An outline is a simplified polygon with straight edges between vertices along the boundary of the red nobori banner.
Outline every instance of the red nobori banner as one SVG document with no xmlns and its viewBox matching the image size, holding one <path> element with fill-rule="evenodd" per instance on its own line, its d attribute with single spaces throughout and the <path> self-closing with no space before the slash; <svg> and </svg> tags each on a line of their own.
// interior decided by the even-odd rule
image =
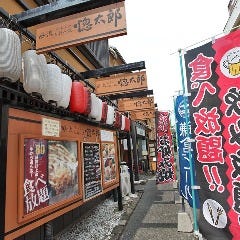
<svg viewBox="0 0 240 240">
<path fill-rule="evenodd" d="M 223 148 L 224 147 L 226 154 L 225 161 L 228 168 L 226 174 L 228 178 L 228 184 L 226 185 L 229 195 L 227 202 L 229 206 L 228 217 L 230 220 L 230 224 L 229 228 L 234 240 L 240 239 L 240 150 L 240 98 L 240 31 L 236 31 L 224 37 L 219 39 L 213 44 L 213 48 L 216 52 L 215 59 L 217 66 L 216 72 L 218 76 L 219 97 L 221 100 L 220 108 L 222 113 L 222 122 L 224 129 L 222 134 L 225 140 Z"/>
<path fill-rule="evenodd" d="M 175 180 L 176 178 L 175 170 L 174 165 L 174 158 L 172 148 L 172 138 L 170 128 L 170 124 L 169 113 L 167 112 L 157 112 L 156 116 L 157 122 L 157 165 L 156 178 L 156 182 L 157 184 L 162 183 L 167 183 Z"/>
<path fill-rule="evenodd" d="M 240 31 L 236 31 L 224 37 L 217 39 L 214 43 L 210 42 L 202 46 L 188 51 L 185 57 L 185 62 L 188 90 L 192 94 L 189 98 L 192 130 L 195 136 L 195 148 L 194 155 L 197 177 L 197 184 L 201 186 L 199 192 L 200 200 L 200 209 L 199 224 L 200 230 L 207 239 L 232 239 L 236 240 L 240 238 L 240 153 L 239 149 L 240 143 L 240 123 L 239 119 L 240 115 L 240 83 L 239 79 L 240 75 Z"/>
</svg>

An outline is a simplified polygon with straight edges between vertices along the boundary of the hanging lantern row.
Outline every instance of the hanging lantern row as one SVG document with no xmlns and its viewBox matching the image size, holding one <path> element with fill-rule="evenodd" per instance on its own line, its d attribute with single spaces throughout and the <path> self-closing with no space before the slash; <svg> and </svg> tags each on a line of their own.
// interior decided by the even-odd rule
<svg viewBox="0 0 240 240">
<path fill-rule="evenodd" d="M 23 73 L 23 89 L 29 94 L 41 96 L 45 102 L 54 102 L 58 107 L 67 108 L 69 107 L 70 112 L 81 114 L 86 116 L 93 121 L 102 123 L 113 126 L 123 131 L 130 131 L 130 119 L 118 112 L 115 108 L 99 98 L 86 87 L 85 87 L 83 83 L 78 81 L 73 81 L 67 74 L 63 74 L 59 66 L 51 63 L 47 63 L 45 56 L 42 54 L 38 55 L 35 50 L 26 50 L 21 57 L 21 46 L 19 36 L 13 31 L 6 28 L 0 28 L 0 77 L 6 78 L 12 82 L 16 82 L 20 77 L 21 73 Z"/>
</svg>

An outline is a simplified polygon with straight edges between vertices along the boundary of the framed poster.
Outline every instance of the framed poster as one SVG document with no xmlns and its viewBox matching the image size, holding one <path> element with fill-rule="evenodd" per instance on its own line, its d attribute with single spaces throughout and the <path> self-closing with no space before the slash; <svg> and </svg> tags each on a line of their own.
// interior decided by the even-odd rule
<svg viewBox="0 0 240 240">
<path fill-rule="evenodd" d="M 19 213 L 20 211 L 19 222 L 30 218 L 36 215 L 50 210 L 77 198 L 81 198 L 79 178 L 79 161 L 78 157 L 79 147 L 78 140 L 73 139 L 45 138 L 34 136 L 21 136 L 20 146 L 21 152 L 19 188 Z"/>
<path fill-rule="evenodd" d="M 48 171 L 49 197 L 50 195 L 49 202 L 50 204 L 58 202 L 69 198 L 79 193 L 78 178 L 78 172 L 77 149 L 77 141 L 56 141 L 48 140 Z"/>
<path fill-rule="evenodd" d="M 100 150 L 100 144 L 98 143 L 91 143 L 83 142 L 82 145 L 83 167 L 83 173 L 84 193 L 84 199 L 90 199 L 98 195 L 103 192 L 102 183 L 102 173 L 101 169 Z"/>
<path fill-rule="evenodd" d="M 104 175 L 103 173 L 104 183 L 108 183 L 109 182 L 117 179 L 116 170 L 116 166 L 115 149 L 115 144 L 113 143 L 102 143 L 102 147 L 101 151 L 103 162 L 103 167 Z"/>
</svg>

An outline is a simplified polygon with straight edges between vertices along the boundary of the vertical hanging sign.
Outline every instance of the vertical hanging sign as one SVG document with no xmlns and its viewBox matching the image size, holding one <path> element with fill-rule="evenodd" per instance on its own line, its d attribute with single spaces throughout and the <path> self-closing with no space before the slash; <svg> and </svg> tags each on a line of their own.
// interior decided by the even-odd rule
<svg viewBox="0 0 240 240">
<path fill-rule="evenodd" d="M 229 206 L 228 214 L 227 215 L 230 221 L 229 228 L 234 240 L 240 239 L 240 149 L 240 84 L 240 32 L 239 30 L 219 39 L 213 44 L 213 48 L 216 52 L 215 59 L 217 66 L 216 72 L 218 76 L 218 80 L 217 84 L 219 89 L 219 93 L 218 95 L 221 101 L 220 109 L 222 113 L 222 123 L 224 127 L 222 134 L 225 140 L 223 145 L 225 152 L 225 162 L 227 165 L 228 169 L 225 173 L 227 177 L 228 183 L 226 187 L 230 196 L 226 200 Z"/>
<path fill-rule="evenodd" d="M 175 180 L 176 178 L 175 170 L 174 165 L 174 158 L 172 150 L 172 138 L 170 128 L 170 124 L 169 113 L 167 112 L 157 112 L 157 161 L 156 182 L 157 184 L 162 183 L 167 183 Z"/>
<path fill-rule="evenodd" d="M 239 108 L 240 104 L 240 84 L 239 80 L 240 74 L 240 31 L 236 31 L 224 37 L 217 39 L 214 43 L 210 42 L 202 46 L 188 51 L 185 57 L 185 62 L 188 91 L 192 94 L 189 98 L 192 129 L 195 139 L 194 149 L 195 155 L 194 155 L 197 177 L 197 181 L 200 186 L 199 196 L 200 198 L 200 206 L 199 227 L 204 236 L 208 239 L 240 239 L 240 208 L 239 193 L 240 167 L 239 135 L 240 124 L 239 120 L 240 112 Z"/>
<path fill-rule="evenodd" d="M 48 170 L 47 172 L 48 167 L 47 152 L 47 140 L 31 139 L 25 139 L 24 144 L 24 203 L 24 214 L 27 214 L 45 207 L 48 206 L 49 202 L 48 175 Z"/>
<path fill-rule="evenodd" d="M 189 114 L 189 106 L 187 97 L 186 96 L 184 101 L 184 95 L 180 95 L 176 97 L 175 106 L 176 128 L 178 148 L 178 150 L 180 170 L 180 194 L 187 200 L 191 207 L 193 206 L 193 199 L 191 187 L 191 174 L 193 174 L 194 174 L 193 178 L 195 183 L 195 172 L 191 173 L 190 168 L 190 161 L 194 161 L 193 160 L 192 156 L 191 159 L 189 155 L 193 153 L 191 141 L 192 137 L 190 120 L 188 123 L 186 119 L 186 114 L 190 115 Z M 198 201 L 197 192 L 195 192 L 196 197 L 197 201 L 197 205 L 198 205 Z"/>
</svg>

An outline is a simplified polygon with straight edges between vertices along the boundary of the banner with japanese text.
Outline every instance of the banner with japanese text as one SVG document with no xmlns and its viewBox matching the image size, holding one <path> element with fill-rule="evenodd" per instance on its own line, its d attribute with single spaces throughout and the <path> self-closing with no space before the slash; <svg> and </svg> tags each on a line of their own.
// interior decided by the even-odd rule
<svg viewBox="0 0 240 240">
<path fill-rule="evenodd" d="M 174 181 L 176 178 L 176 176 L 174 164 L 174 158 L 172 144 L 172 138 L 170 129 L 170 125 L 169 112 L 158 112 L 156 113 L 157 125 L 157 163 L 156 178 L 156 182 L 157 184 L 162 183 L 166 183 Z"/>
<path fill-rule="evenodd" d="M 25 139 L 24 144 L 25 165 L 24 172 L 24 214 L 27 214 L 33 211 L 35 211 L 47 206 L 48 206 L 49 202 L 48 176 L 47 171 L 48 167 L 47 152 L 47 140 L 33 139 Z"/>
<path fill-rule="evenodd" d="M 79 193 L 78 165 L 77 152 L 77 141 L 52 140 L 29 138 L 25 138 L 24 143 L 24 215 L 28 214 L 48 206 L 70 198 Z"/>
<path fill-rule="evenodd" d="M 193 175 L 193 179 L 195 184 L 195 169 L 194 162 L 192 145 L 190 140 L 192 139 L 191 126 L 189 119 L 189 107 L 188 98 L 182 95 L 176 96 L 175 105 L 176 128 L 179 160 L 180 172 L 180 186 L 179 190 L 181 195 L 187 200 L 191 207 L 193 206 L 193 202 L 191 178 L 191 173 Z M 199 204 L 197 191 L 195 189 L 195 198 L 197 207 Z M 190 161 L 192 161 L 192 169 L 192 173 L 190 167 Z"/>
<path fill-rule="evenodd" d="M 240 238 L 240 156 L 239 146 L 240 144 L 240 123 L 239 119 L 240 113 L 240 53 L 240 31 L 236 31 L 223 37 L 199 47 L 188 51 L 185 55 L 185 62 L 188 91 L 192 94 L 189 98 L 192 129 L 195 136 L 195 142 L 194 146 L 196 151 L 195 160 L 196 158 L 197 182 L 200 186 L 199 197 L 200 195 L 200 209 L 199 224 L 200 230 L 207 239 L 232 239 L 236 240 Z"/>
<path fill-rule="evenodd" d="M 213 44 L 213 48 L 216 52 L 215 59 L 217 66 L 216 72 L 218 76 L 219 97 L 221 101 L 220 109 L 222 113 L 222 117 L 221 121 L 224 127 L 223 133 L 222 134 L 225 141 L 223 146 L 225 151 L 225 160 L 228 169 L 226 173 L 228 180 L 228 184 L 226 185 L 229 195 L 227 201 L 229 206 L 228 217 L 230 220 L 230 224 L 229 228 L 234 240 L 240 239 L 240 150 L 239 152 L 240 144 L 240 92 L 240 32 L 239 30 L 219 39 Z"/>
</svg>

